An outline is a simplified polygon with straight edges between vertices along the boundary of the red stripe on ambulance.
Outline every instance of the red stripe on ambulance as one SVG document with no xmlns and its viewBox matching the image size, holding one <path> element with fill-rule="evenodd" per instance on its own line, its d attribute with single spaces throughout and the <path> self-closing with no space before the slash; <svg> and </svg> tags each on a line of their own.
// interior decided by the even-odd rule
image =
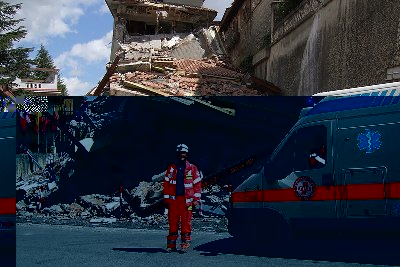
<svg viewBox="0 0 400 267">
<path fill-rule="evenodd" d="M 317 186 L 313 196 L 309 198 L 309 201 L 322 201 L 345 200 L 368 200 L 391 199 L 400 199 L 400 183 L 397 182 L 385 184 L 358 184 L 331 186 Z M 241 192 L 234 192 L 232 195 L 232 202 L 290 202 L 303 201 L 296 194 L 293 188 L 286 188 L 284 189 L 260 190 Z"/>
</svg>

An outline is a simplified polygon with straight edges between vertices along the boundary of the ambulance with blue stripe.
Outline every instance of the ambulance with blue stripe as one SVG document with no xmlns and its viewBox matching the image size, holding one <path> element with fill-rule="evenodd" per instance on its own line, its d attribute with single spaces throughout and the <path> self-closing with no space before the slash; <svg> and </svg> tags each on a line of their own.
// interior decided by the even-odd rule
<svg viewBox="0 0 400 267">
<path fill-rule="evenodd" d="M 275 150 L 267 163 L 259 173 L 252 175 L 233 191 L 231 198 L 231 206 L 228 211 L 228 230 L 233 237 L 262 238 L 273 240 L 281 240 L 291 234 L 346 232 L 366 232 L 385 231 L 389 233 L 399 232 L 400 218 L 400 82 L 321 93 L 313 96 L 325 96 L 316 106 L 302 110 L 298 121 Z"/>
</svg>

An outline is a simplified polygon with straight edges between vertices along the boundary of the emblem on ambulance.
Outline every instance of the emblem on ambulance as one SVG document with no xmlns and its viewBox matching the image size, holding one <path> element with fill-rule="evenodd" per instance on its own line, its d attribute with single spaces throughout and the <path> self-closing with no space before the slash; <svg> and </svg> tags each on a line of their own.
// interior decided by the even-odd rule
<svg viewBox="0 0 400 267">
<path fill-rule="evenodd" d="M 358 134 L 357 138 L 358 142 L 358 144 L 357 145 L 360 151 L 365 150 L 366 154 L 372 153 L 380 149 L 382 144 L 381 137 L 380 133 L 377 131 L 373 131 L 369 129 L 367 129 L 362 133 Z"/>
<path fill-rule="evenodd" d="M 308 200 L 309 198 L 313 196 L 314 193 L 316 188 L 316 184 L 311 178 L 306 176 L 302 176 L 297 179 L 296 180 L 293 185 L 293 188 L 295 192 L 298 197 L 304 200 Z"/>
</svg>

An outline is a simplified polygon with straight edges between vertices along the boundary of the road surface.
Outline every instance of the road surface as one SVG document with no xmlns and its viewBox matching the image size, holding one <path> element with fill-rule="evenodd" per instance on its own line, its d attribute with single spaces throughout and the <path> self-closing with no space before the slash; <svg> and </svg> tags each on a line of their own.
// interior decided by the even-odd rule
<svg viewBox="0 0 400 267">
<path fill-rule="evenodd" d="M 377 241 L 367 241 L 363 240 L 348 242 L 341 240 L 320 239 L 298 240 L 290 242 L 282 250 L 272 246 L 260 245 L 249 243 L 240 243 L 232 239 L 227 233 L 193 232 L 193 245 L 188 254 L 173 253 L 169 254 L 164 251 L 166 230 L 138 230 L 115 228 L 67 226 L 28 224 L 17 224 L 17 266 L 117 266 L 199 266 L 203 267 L 216 266 L 361 266 L 357 263 L 381 265 L 400 265 L 398 242 L 388 243 Z"/>
</svg>

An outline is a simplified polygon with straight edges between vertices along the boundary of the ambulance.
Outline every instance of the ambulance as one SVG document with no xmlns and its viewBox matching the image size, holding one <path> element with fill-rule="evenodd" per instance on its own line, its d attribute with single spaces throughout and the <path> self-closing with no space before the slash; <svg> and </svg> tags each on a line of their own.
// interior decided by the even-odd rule
<svg viewBox="0 0 400 267">
<path fill-rule="evenodd" d="M 389 234 L 400 231 L 400 82 L 369 86 L 321 93 L 313 96 L 326 96 L 313 107 L 303 109 L 297 122 L 274 151 L 269 160 L 259 173 L 253 174 L 231 193 L 231 205 L 227 213 L 229 233 L 234 237 L 273 239 L 282 240 L 295 234 L 326 233 L 378 233 L 385 232 Z"/>
</svg>

